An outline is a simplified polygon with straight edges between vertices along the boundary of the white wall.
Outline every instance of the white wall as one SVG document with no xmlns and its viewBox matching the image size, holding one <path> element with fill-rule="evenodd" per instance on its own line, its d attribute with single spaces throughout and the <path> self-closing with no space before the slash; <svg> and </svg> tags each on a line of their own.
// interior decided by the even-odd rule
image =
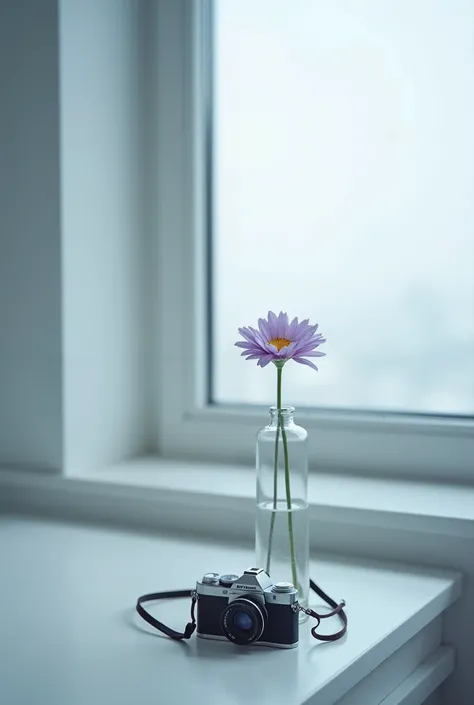
<svg viewBox="0 0 474 705">
<path fill-rule="evenodd" d="M 0 464 L 70 472 L 112 464 L 150 450 L 145 378 L 147 364 L 145 291 L 147 262 L 142 194 L 145 180 L 142 125 L 145 77 L 141 34 L 146 31 L 147 2 L 136 0 L 10 0 L 0 3 Z"/>
<path fill-rule="evenodd" d="M 59 154 L 59 111 L 57 39 L 58 27 L 57 5 L 54 0 L 8 0 L 0 4 L 0 464 L 59 469 L 62 461 L 61 406 L 61 308 Z"/>
<path fill-rule="evenodd" d="M 113 463 L 148 450 L 146 417 L 145 266 L 142 193 L 144 180 L 142 159 L 141 22 L 141 4 L 134 0 L 61 0 L 60 6 L 61 115 L 62 236 L 64 356 L 65 468 L 70 472 Z"/>
</svg>

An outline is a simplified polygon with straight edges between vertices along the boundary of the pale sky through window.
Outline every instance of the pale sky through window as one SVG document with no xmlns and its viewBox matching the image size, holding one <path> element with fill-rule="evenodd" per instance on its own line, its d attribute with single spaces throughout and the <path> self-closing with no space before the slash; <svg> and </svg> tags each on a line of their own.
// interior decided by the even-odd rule
<svg viewBox="0 0 474 705">
<path fill-rule="evenodd" d="M 214 237 L 214 401 L 274 404 L 276 376 L 273 366 L 262 369 L 242 358 L 234 344 L 239 326 L 253 324 L 270 309 L 317 321 L 328 340 L 318 373 L 292 362 L 284 368 L 284 402 L 298 405 L 474 415 L 474 2 L 463 0 L 215 0 Z"/>
</svg>

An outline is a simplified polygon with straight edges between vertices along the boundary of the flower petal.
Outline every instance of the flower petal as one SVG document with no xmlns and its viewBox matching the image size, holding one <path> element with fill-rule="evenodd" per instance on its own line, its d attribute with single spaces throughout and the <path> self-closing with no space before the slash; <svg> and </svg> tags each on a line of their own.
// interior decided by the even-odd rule
<svg viewBox="0 0 474 705">
<path fill-rule="evenodd" d="M 248 341 L 237 341 L 234 345 L 241 348 L 249 347 L 249 346 L 254 344 L 255 343 L 251 343 L 247 340 Z"/>
<path fill-rule="evenodd" d="M 266 343 L 265 345 L 265 349 L 268 353 L 273 355 L 275 357 L 279 356 L 278 355 L 278 351 L 277 347 L 269 343 Z"/>
<path fill-rule="evenodd" d="M 253 343 L 255 342 L 255 338 L 251 331 L 247 328 L 243 327 L 245 328 L 239 328 L 238 331 L 242 337 L 243 337 L 250 342 Z"/>
<path fill-rule="evenodd" d="M 297 343 L 292 341 L 289 345 L 284 347 L 280 349 L 279 353 L 279 357 L 286 358 L 291 358 L 294 351 L 297 345 Z"/>
<path fill-rule="evenodd" d="M 294 340 L 298 329 L 298 319 L 296 316 L 291 322 L 289 325 L 288 329 L 287 334 L 288 339 L 293 340 Z"/>
<path fill-rule="evenodd" d="M 251 327 L 249 327 L 251 331 L 254 336 L 255 342 L 262 347 L 264 347 L 267 341 L 266 341 L 265 337 L 261 334 L 259 330 L 254 329 Z"/>
<path fill-rule="evenodd" d="M 271 338 L 270 331 L 268 322 L 264 319 L 263 318 L 259 318 L 258 320 L 258 324 L 260 332 L 263 338 L 268 342 Z"/>
<path fill-rule="evenodd" d="M 309 319 L 305 319 L 299 323 L 298 326 L 297 330 L 294 336 L 294 340 L 298 340 L 302 339 L 305 335 L 309 326 Z"/>
<path fill-rule="evenodd" d="M 257 364 L 262 367 L 262 368 L 266 366 L 273 360 L 275 356 L 271 354 L 266 355 L 262 356 Z"/>
<path fill-rule="evenodd" d="M 241 353 L 241 356 L 245 356 L 251 354 L 255 354 L 259 355 L 266 354 L 265 351 L 262 351 L 261 348 L 257 348 L 253 347 L 255 348 L 249 348 L 245 350 Z"/>
<path fill-rule="evenodd" d="M 318 371 L 318 369 L 314 363 L 309 360 L 299 357 L 295 357 L 292 359 L 296 362 L 310 367 L 317 371 Z"/>
<path fill-rule="evenodd" d="M 301 342 L 306 341 L 312 338 L 313 337 L 317 327 L 317 325 L 313 325 L 315 326 L 308 326 L 305 330 L 304 332 L 300 332 L 297 338 L 298 342 Z"/>
<path fill-rule="evenodd" d="M 270 336 L 270 340 L 274 338 L 278 337 L 278 320 L 276 314 L 269 310 L 268 315 L 268 323 Z"/>
<path fill-rule="evenodd" d="M 301 354 L 301 357 L 319 357 L 326 356 L 326 354 L 325 352 L 317 351 L 310 351 Z"/>
<path fill-rule="evenodd" d="M 282 338 L 286 338 L 289 325 L 287 313 L 280 311 L 278 318 L 278 330 L 277 337 Z"/>
<path fill-rule="evenodd" d="M 309 351 L 314 349 L 320 346 L 323 341 L 317 338 L 310 338 L 309 340 L 305 340 L 297 342 L 297 348 L 299 352 L 305 350 Z"/>
</svg>

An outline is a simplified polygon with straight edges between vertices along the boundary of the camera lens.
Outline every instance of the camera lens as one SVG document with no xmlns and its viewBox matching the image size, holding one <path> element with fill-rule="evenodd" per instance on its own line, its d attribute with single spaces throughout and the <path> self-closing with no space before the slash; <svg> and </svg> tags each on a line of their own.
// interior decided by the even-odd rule
<svg viewBox="0 0 474 705">
<path fill-rule="evenodd" d="M 254 625 L 254 621 L 251 615 L 247 612 L 239 611 L 234 614 L 233 621 L 234 626 L 243 631 L 247 631 L 251 629 Z"/>
<path fill-rule="evenodd" d="M 228 604 L 222 614 L 221 621 L 222 630 L 227 639 L 238 645 L 250 644 L 260 638 L 264 630 L 267 618 L 267 614 L 264 606 L 248 597 L 243 598 L 239 598 Z"/>
</svg>

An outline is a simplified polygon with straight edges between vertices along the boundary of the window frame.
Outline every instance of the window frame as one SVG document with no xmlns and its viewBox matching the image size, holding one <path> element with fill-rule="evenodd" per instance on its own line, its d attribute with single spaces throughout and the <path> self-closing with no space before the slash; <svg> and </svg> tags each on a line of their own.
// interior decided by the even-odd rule
<svg viewBox="0 0 474 705">
<path fill-rule="evenodd" d="M 208 403 L 212 362 L 207 351 L 211 321 L 208 315 L 212 293 L 209 288 L 210 260 L 208 229 L 211 202 L 212 156 L 208 148 L 212 127 L 212 85 L 211 54 L 212 0 L 159 0 L 156 16 L 156 44 L 150 48 L 150 58 L 156 65 L 154 89 L 157 109 L 156 147 L 149 154 L 151 182 L 157 195 L 150 210 L 150 224 L 154 245 L 156 281 L 152 295 L 157 302 L 152 349 L 157 363 L 154 385 L 156 442 L 161 456 L 236 463 L 253 463 L 255 432 L 267 422 L 265 407 Z M 344 472 L 472 482 L 474 465 L 474 418 L 315 409 L 301 409 L 297 418 L 310 434 L 310 469 L 325 468 Z"/>
</svg>

